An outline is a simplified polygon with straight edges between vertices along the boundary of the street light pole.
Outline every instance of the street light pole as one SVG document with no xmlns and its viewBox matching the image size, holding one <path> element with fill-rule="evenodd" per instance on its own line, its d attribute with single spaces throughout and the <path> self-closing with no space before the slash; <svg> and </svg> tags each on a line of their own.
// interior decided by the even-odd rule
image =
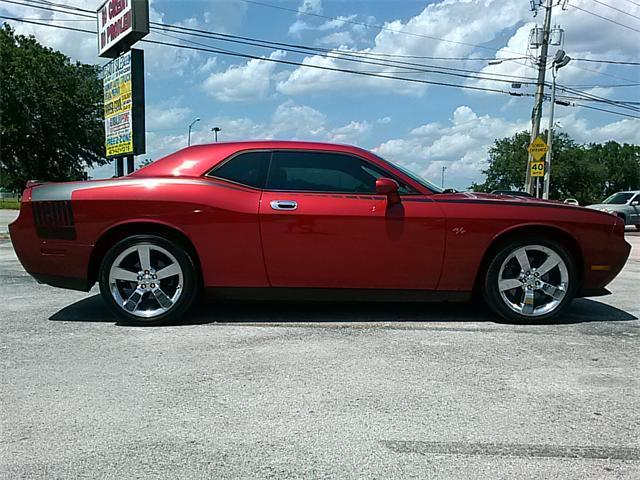
<svg viewBox="0 0 640 480">
<path fill-rule="evenodd" d="M 190 146 L 191 142 L 191 134 L 192 128 L 194 124 L 200 121 L 200 118 L 198 117 L 192 122 L 191 123 L 188 128 L 188 146 Z"/>
<path fill-rule="evenodd" d="M 446 166 L 442 166 L 441 183 L 441 187 L 444 188 L 444 186 L 445 172 L 447 168 Z"/>
<path fill-rule="evenodd" d="M 214 127 L 210 130 L 213 132 L 214 132 L 215 140 L 216 144 L 218 141 L 218 132 L 222 131 L 220 127 Z"/>
<path fill-rule="evenodd" d="M 552 66 L 552 79 L 551 102 L 548 129 L 548 134 L 547 141 L 548 149 L 546 153 L 545 163 L 544 184 L 543 199 L 549 199 L 550 182 L 551 174 L 552 147 L 554 119 L 556 90 L 556 84 L 557 70 L 565 66 L 570 62 L 571 58 L 565 54 L 564 50 L 559 50 L 556 54 Z"/>
</svg>

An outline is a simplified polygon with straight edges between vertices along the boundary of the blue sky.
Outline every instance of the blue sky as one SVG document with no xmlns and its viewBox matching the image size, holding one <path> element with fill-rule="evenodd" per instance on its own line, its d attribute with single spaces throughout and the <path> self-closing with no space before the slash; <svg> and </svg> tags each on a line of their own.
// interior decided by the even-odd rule
<svg viewBox="0 0 640 480">
<path fill-rule="evenodd" d="M 271 138 L 315 140 L 354 144 L 373 150 L 392 161 L 396 161 L 439 183 L 442 165 L 448 167 L 446 186 L 464 189 L 473 181 L 482 181 L 488 149 L 494 140 L 528 128 L 533 98 L 387 80 L 150 45 L 137 44 L 146 51 L 147 153 L 139 158 L 156 158 L 187 145 L 187 125 L 198 116 L 192 137 L 193 143 L 212 142 L 211 127 L 221 127 L 220 140 Z M 202 0 L 198 1 L 152 0 L 150 17 L 154 21 L 281 42 L 294 43 L 366 55 L 383 54 L 441 57 L 466 57 L 465 61 L 414 59 L 404 60 L 498 75 L 535 76 L 527 45 L 528 32 L 535 23 L 541 24 L 543 12 L 535 19 L 526 0 L 356 1 L 297 0 L 287 1 Z M 629 0 L 570 0 L 568 9 L 554 8 L 554 22 L 565 28 L 564 48 L 571 57 L 629 61 L 640 61 L 640 7 Z M 574 107 L 558 107 L 556 115 L 562 129 L 581 142 L 614 140 L 640 144 L 640 120 Z M 639 87 L 610 86 L 640 82 L 640 67 L 592 63 L 576 60 L 560 71 L 559 82 L 568 85 L 601 85 L 582 89 L 605 98 L 640 101 Z M 41 42 L 84 62 L 99 63 L 95 36 L 11 22 L 20 33 L 34 34 Z M 350 63 L 330 58 L 291 53 L 272 48 L 258 48 L 199 38 L 190 38 L 215 48 L 223 48 L 268 58 L 399 75 L 395 68 Z M 0 12 L 70 26 L 96 28 L 92 22 L 71 21 L 73 16 L 0 3 Z M 423 73 L 402 73 L 409 77 L 527 93 L 534 92 L 530 85 L 515 91 L 506 83 Z M 57 0 L 62 3 L 95 10 L 99 2 Z M 183 44 L 187 36 L 177 40 L 152 31 L 149 38 Z M 522 58 L 493 66 L 478 58 Z M 95 169 L 94 177 L 111 176 L 112 165 Z M 581 8 L 627 26 L 619 25 L 583 12 Z"/>
</svg>

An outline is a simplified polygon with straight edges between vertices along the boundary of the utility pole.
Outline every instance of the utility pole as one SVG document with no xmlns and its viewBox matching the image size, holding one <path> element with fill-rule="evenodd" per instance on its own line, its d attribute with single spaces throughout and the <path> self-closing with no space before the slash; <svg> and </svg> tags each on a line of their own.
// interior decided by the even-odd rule
<svg viewBox="0 0 640 480">
<path fill-rule="evenodd" d="M 553 0 L 546 0 L 545 13 L 545 17 L 540 55 L 538 61 L 538 69 L 537 84 L 534 105 L 532 112 L 532 124 L 530 142 L 531 144 L 538 136 L 540 131 L 540 127 L 544 94 L 544 88 L 546 68 L 546 64 L 550 35 Z M 529 153 L 526 167 L 525 186 L 526 193 L 533 194 L 533 182 L 530 173 L 530 163 L 533 159 Z"/>
<path fill-rule="evenodd" d="M 442 166 L 441 181 L 441 186 L 444 190 L 444 186 L 445 172 L 447 168 L 446 166 Z"/>
</svg>

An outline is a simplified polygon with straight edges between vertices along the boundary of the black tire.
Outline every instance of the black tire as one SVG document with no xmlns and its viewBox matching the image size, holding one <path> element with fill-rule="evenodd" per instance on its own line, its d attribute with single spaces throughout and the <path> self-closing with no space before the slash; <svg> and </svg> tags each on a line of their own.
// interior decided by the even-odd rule
<svg viewBox="0 0 640 480">
<path fill-rule="evenodd" d="M 512 323 L 550 323 L 558 319 L 567 310 L 576 294 L 580 280 L 575 260 L 566 247 L 557 241 L 542 237 L 517 237 L 506 242 L 496 248 L 484 275 L 483 288 L 483 298 L 488 307 L 506 321 Z M 545 314 L 530 316 L 519 313 L 510 308 L 502 298 L 498 285 L 500 270 L 504 261 L 516 250 L 520 248 L 534 245 L 539 245 L 553 250 L 563 261 L 566 266 L 569 280 L 565 296 L 553 310 Z"/>
<path fill-rule="evenodd" d="M 168 239 L 154 235 L 135 235 L 121 240 L 108 250 L 101 263 L 99 273 L 99 285 L 102 297 L 116 317 L 124 323 L 132 325 L 147 326 L 157 326 L 177 323 L 182 320 L 194 303 L 199 293 L 200 287 L 195 263 L 186 249 L 178 243 Z M 131 313 L 118 303 L 111 291 L 111 286 L 109 277 L 111 268 L 120 255 L 128 249 L 139 246 L 158 247 L 170 253 L 178 263 L 181 270 L 182 280 L 181 292 L 173 304 L 165 312 L 149 317 L 143 317 Z M 156 299 L 149 292 L 143 301 L 152 303 Z M 129 288 L 134 288 L 136 282 L 132 281 Z M 162 280 L 156 280 L 159 288 Z M 159 301 L 157 306 L 161 307 Z"/>
<path fill-rule="evenodd" d="M 637 231 L 640 231 L 640 224 L 636 224 L 635 227 Z"/>
</svg>

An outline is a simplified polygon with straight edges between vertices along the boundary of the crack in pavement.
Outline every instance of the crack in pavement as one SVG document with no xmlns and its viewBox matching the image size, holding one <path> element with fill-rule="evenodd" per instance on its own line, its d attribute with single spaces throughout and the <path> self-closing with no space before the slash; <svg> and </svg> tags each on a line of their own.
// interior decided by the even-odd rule
<svg viewBox="0 0 640 480">
<path fill-rule="evenodd" d="M 390 441 L 386 440 L 381 442 L 386 448 L 396 453 L 403 454 L 410 453 L 424 455 L 437 454 L 456 455 L 514 457 L 533 458 L 594 459 L 624 460 L 636 462 L 640 461 L 640 448 L 624 447 L 583 446 L 543 445 L 527 444 L 440 442 L 418 441 Z"/>
</svg>

